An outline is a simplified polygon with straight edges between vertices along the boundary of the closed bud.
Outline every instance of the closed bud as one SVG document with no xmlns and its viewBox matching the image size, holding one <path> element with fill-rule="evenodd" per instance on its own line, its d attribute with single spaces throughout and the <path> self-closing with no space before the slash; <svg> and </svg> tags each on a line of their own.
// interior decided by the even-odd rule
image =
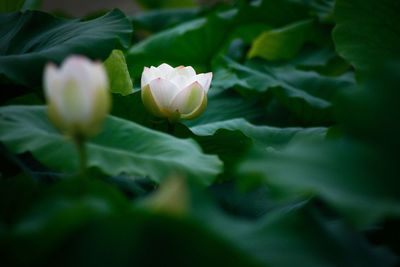
<svg viewBox="0 0 400 267">
<path fill-rule="evenodd" d="M 169 65 L 164 63 L 157 67 L 145 68 L 142 75 L 141 83 L 142 93 L 141 91 L 142 100 L 146 108 L 154 115 L 162 118 L 166 118 L 170 121 L 176 121 L 182 119 L 192 119 L 198 116 L 205 110 L 207 103 L 207 95 L 212 78 L 212 73 L 196 74 L 195 70 L 190 66 L 186 67 L 181 66 L 174 68 Z"/>
<path fill-rule="evenodd" d="M 44 80 L 45 94 L 47 99 L 49 116 L 50 120 L 61 130 L 67 134 L 72 136 L 85 137 L 93 136 L 100 131 L 102 123 L 110 108 L 110 99 L 107 75 L 101 62 L 94 62 L 82 56 L 69 56 L 62 64 L 59 68 L 51 63 L 47 64 L 44 73 Z"/>
</svg>

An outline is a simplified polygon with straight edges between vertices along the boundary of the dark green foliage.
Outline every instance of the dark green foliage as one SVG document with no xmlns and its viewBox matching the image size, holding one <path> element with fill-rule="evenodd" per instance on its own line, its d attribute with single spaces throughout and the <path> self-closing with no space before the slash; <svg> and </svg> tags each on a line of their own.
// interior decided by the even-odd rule
<svg viewBox="0 0 400 267">
<path fill-rule="evenodd" d="M 0 266 L 231 266 L 314 267 L 337 266 L 387 267 L 399 265 L 400 230 L 400 121 L 400 4 L 395 0 L 260 0 L 176 9 L 150 10 L 128 18 L 121 12 L 116 10 L 89 21 L 66 20 L 38 11 L 0 13 L 0 84 L 2 91 L 0 116 Z M 48 120 L 41 91 L 43 65 L 50 61 L 58 63 L 71 54 L 81 54 L 104 61 L 116 49 L 106 64 L 112 85 L 113 107 L 101 133 L 87 142 L 89 171 L 85 177 L 77 177 L 78 158 L 71 141 L 54 128 Z M 208 107 L 201 116 L 191 121 L 183 121 L 173 126 L 149 114 L 141 101 L 140 76 L 145 66 L 157 65 L 164 62 L 174 65 L 191 65 L 199 72 L 213 72 L 213 81 L 208 96 Z M 140 1 L 148 7 L 188 6 L 189 1 Z M 23 7 L 22 3 L 6 1 L 2 8 L 11 11 Z"/>
</svg>

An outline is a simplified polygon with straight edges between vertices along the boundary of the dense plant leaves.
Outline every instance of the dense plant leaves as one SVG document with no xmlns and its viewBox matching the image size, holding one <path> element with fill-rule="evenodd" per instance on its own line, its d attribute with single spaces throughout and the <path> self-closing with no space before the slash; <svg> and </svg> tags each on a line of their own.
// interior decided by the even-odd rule
<svg viewBox="0 0 400 267">
<path fill-rule="evenodd" d="M 389 165 L 379 160 L 380 156 L 374 150 L 354 142 L 333 142 L 307 141 L 301 140 L 278 152 L 272 150 L 255 152 L 241 165 L 241 171 L 246 175 L 261 175 L 266 182 L 278 192 L 285 196 L 293 197 L 318 195 L 336 208 L 354 223 L 361 227 L 366 227 L 383 217 L 390 215 L 400 216 L 400 203 L 398 185 L 397 181 L 391 179 L 391 169 Z M 383 177 L 384 183 L 376 177 Z"/>
<path fill-rule="evenodd" d="M 258 223 L 258 227 L 254 227 L 245 235 L 235 239 L 237 244 L 243 244 L 246 250 L 250 250 L 267 266 L 288 267 L 293 265 L 307 267 L 316 266 L 393 266 L 396 258 L 393 254 L 377 250 L 370 246 L 364 239 L 353 232 L 341 222 L 331 222 L 314 214 L 305 208 L 292 207 L 292 212 L 279 211 L 270 214 L 262 221 Z M 251 242 L 242 242 L 239 240 L 250 240 Z M 258 250 L 261 246 L 264 249 Z"/>
<path fill-rule="evenodd" d="M 308 11 L 307 6 L 302 3 L 282 0 L 276 1 L 267 0 L 254 3 L 244 3 L 238 8 L 233 8 L 220 12 L 212 13 L 207 16 L 181 24 L 173 28 L 158 33 L 133 46 L 129 51 L 127 55 L 128 66 L 131 74 L 135 79 L 139 76 L 144 66 L 157 65 L 164 62 L 177 66 L 182 65 L 190 65 L 201 71 L 209 68 L 213 57 L 224 44 L 234 29 L 248 24 L 261 23 L 272 26 L 281 26 L 299 20 L 304 19 L 308 17 Z M 264 10 L 270 10 L 266 14 Z"/>
<path fill-rule="evenodd" d="M 106 119 L 103 132 L 88 141 L 89 171 L 87 181 L 75 177 L 78 158 L 72 142 L 53 128 L 47 119 L 45 107 L 13 106 L 0 107 L 0 266 L 11 266 L 165 266 L 298 266 L 302 267 L 343 266 L 389 267 L 399 263 L 386 248 L 397 250 L 397 225 L 400 215 L 398 152 L 400 148 L 398 68 L 380 68 L 379 61 L 396 60 L 398 41 L 397 4 L 386 0 L 378 4 L 353 0 L 337 2 L 335 18 L 338 24 L 334 36 L 337 51 L 356 68 L 363 86 L 355 89 L 353 73 L 349 64 L 338 55 L 331 39 L 333 0 L 259 0 L 255 1 L 225 1 L 211 8 L 152 11 L 126 19 L 118 10 L 90 21 L 64 20 L 38 12 L 0 14 L 0 33 L 9 33 L 0 37 L 0 81 L 5 92 L 3 104 L 43 105 L 42 92 L 31 90 L 39 87 L 43 66 L 49 59 L 58 63 L 69 54 L 80 53 L 106 62 L 111 83 L 113 102 L 112 115 Z M 208 95 L 208 108 L 195 120 L 180 122 L 173 127 L 164 120 L 150 115 L 143 106 L 139 90 L 133 90 L 130 75 L 138 85 L 143 66 L 156 65 L 165 62 L 175 65 L 192 65 L 198 72 L 213 71 L 213 80 Z M 134 40 L 146 39 L 129 48 L 131 27 L 129 23 L 140 30 Z M 109 54 L 113 49 L 128 49 L 126 66 L 122 51 Z M 2 63 L 7 56 L 14 59 L 8 66 Z M 169 183 L 171 177 L 179 180 L 178 186 Z M 9 69 L 17 78 L 1 72 Z"/>
<path fill-rule="evenodd" d="M 13 255 L 18 261 L 24 263 L 29 262 L 31 266 L 54 265 L 61 260 L 65 266 L 109 266 L 115 264 L 119 266 L 131 266 L 137 264 L 144 266 L 172 265 L 177 266 L 211 266 L 217 263 L 232 266 L 262 266 L 248 255 L 198 221 L 142 210 L 136 210 L 121 212 L 110 211 L 108 215 L 98 207 L 87 205 L 91 199 L 94 204 L 97 197 L 89 194 L 81 196 L 82 204 L 73 199 L 56 199 L 55 204 L 48 203 L 52 206 L 62 205 L 68 206 L 61 210 L 53 209 L 47 214 L 52 220 L 59 219 L 58 224 L 53 226 L 48 224 L 42 225 L 42 229 L 32 229 L 29 236 L 13 240 L 27 256 L 19 259 Z M 109 208 L 110 204 L 106 201 L 97 203 Z M 57 228 L 61 233 L 57 236 L 51 228 Z M 152 258 L 147 256 L 149 250 L 155 253 Z M 77 221 L 67 220 L 72 214 Z M 50 239 L 34 239 L 38 235 Z M 18 233 L 20 227 L 16 227 L 15 233 Z M 35 248 L 33 243 L 40 241 Z M 118 244 L 118 246 L 110 246 L 110 244 Z M 50 244 L 54 247 L 44 246 Z M 94 219 L 89 219 L 90 215 Z"/>
<path fill-rule="evenodd" d="M 374 72 L 369 74 L 364 86 L 346 93 L 340 97 L 336 104 L 337 113 L 345 133 L 352 137 L 343 140 L 329 141 L 303 141 L 292 143 L 281 152 L 269 151 L 259 152 L 250 157 L 242 166 L 242 171 L 248 175 L 260 175 L 276 191 L 286 196 L 317 195 L 324 199 L 357 225 L 362 227 L 366 227 L 384 218 L 392 216 L 400 217 L 399 183 L 398 179 L 400 171 L 396 160 L 399 147 L 398 134 L 400 129 L 397 118 L 400 112 L 396 101 L 398 94 L 399 66 L 378 68 Z"/>
<path fill-rule="evenodd" d="M 226 59 L 227 69 L 224 73 L 219 72 L 216 78 L 221 86 L 236 86 L 248 90 L 258 92 L 263 92 L 271 90 L 281 104 L 305 122 L 311 124 L 330 124 L 333 120 L 331 108 L 332 106 L 331 100 L 337 91 L 353 85 L 353 78 L 351 74 L 333 78 L 320 75 L 316 72 L 310 71 L 299 70 L 291 66 L 277 66 L 269 65 L 265 62 L 252 60 L 245 65 L 240 64 L 229 59 Z"/>
<path fill-rule="evenodd" d="M 198 194 L 192 197 L 198 201 L 192 200 L 193 206 L 191 213 L 200 220 L 207 217 L 206 225 L 260 262 L 265 266 L 274 266 L 281 267 L 292 266 L 295 261 L 297 266 L 382 266 L 393 266 L 394 256 L 386 251 L 380 251 L 375 249 L 356 233 L 349 228 L 340 220 L 332 221 L 319 214 L 308 201 L 290 203 L 285 205 L 277 206 L 257 221 L 246 221 L 234 219 L 218 212 L 208 200 Z"/>
<path fill-rule="evenodd" d="M 400 18 L 398 15 L 400 11 L 400 2 L 391 0 L 375 1 L 371 0 L 367 1 L 359 0 L 336 0 L 335 16 L 336 26 L 333 35 L 338 53 L 351 63 L 356 69 L 360 71 L 373 68 L 377 63 L 400 59 L 400 54 L 399 50 L 400 44 Z"/>
<path fill-rule="evenodd" d="M 113 50 L 109 57 L 105 60 L 104 65 L 106 69 L 108 76 L 110 84 L 110 89 L 112 93 L 116 93 L 120 94 L 124 96 L 133 93 L 133 84 L 128 71 L 124 55 L 121 50 Z"/>
<path fill-rule="evenodd" d="M 42 74 L 42 70 L 45 63 L 51 61 L 59 63 L 67 56 L 71 54 L 82 54 L 95 59 L 105 59 L 114 48 L 127 48 L 130 43 L 132 29 L 131 24 L 121 11 L 114 10 L 101 17 L 88 21 L 71 20 L 61 19 L 39 11 L 29 11 L 4 14 L 0 14 L 0 73 L 17 83 L 23 84 L 32 87 L 41 83 Z"/>
<path fill-rule="evenodd" d="M 131 266 L 136 263 L 145 266 L 156 266 L 167 263 L 176 266 L 212 266 L 216 264 L 234 266 L 291 266 L 294 260 L 301 266 L 392 266 L 393 256 L 385 250 L 376 250 L 356 233 L 347 227 L 340 221 L 330 221 L 314 210 L 311 203 L 296 203 L 272 209 L 267 215 L 256 221 L 243 220 L 224 214 L 195 185 L 186 188 L 189 199 L 186 213 L 178 215 L 146 206 L 131 208 L 126 199 L 113 189 L 97 181 L 83 181 L 78 179 L 63 182 L 52 187 L 25 215 L 21 221 L 11 227 L 6 243 L 6 251 L 17 247 L 26 257 L 21 257 L 16 253 L 7 254 L 13 263 L 28 264 L 32 266 L 53 265 L 61 260 L 65 266 L 108 266 L 113 263 L 122 266 Z M 148 250 L 154 250 L 156 257 L 148 257 Z"/>
<path fill-rule="evenodd" d="M 173 173 L 181 173 L 197 180 L 203 184 L 210 184 L 221 169 L 221 163 L 217 157 L 202 154 L 197 144 L 190 140 L 183 140 L 164 134 L 150 130 L 131 122 L 110 116 L 106 121 L 103 132 L 87 143 L 88 156 L 88 166 L 97 168 L 109 175 L 117 175 L 121 173 L 148 176 L 155 181 L 159 182 L 167 176 Z M 47 119 L 44 106 L 9 106 L 0 108 L 0 129 L 8 129 L 0 131 L 0 140 L 11 150 L 16 153 L 30 151 L 39 161 L 52 168 L 63 171 L 72 171 L 77 168 L 78 158 L 72 143 L 54 129 Z"/>
</svg>

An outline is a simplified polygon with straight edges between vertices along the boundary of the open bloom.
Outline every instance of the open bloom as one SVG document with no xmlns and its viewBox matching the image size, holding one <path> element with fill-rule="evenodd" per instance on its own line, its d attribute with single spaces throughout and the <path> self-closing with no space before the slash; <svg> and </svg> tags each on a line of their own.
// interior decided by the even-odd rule
<svg viewBox="0 0 400 267">
<path fill-rule="evenodd" d="M 49 118 L 57 127 L 69 135 L 76 136 L 87 137 L 96 134 L 100 129 L 101 124 L 110 109 L 110 100 L 107 75 L 101 62 L 94 62 L 82 56 L 69 56 L 62 64 L 59 68 L 51 63 L 46 65 L 44 73 L 44 80 L 45 94 L 47 99 L 48 105 Z"/>
<path fill-rule="evenodd" d="M 189 66 L 187 67 L 181 66 L 174 68 L 169 65 L 164 63 L 157 67 L 144 68 L 141 81 L 142 95 L 142 100 L 147 109 L 155 116 L 169 119 L 171 121 L 176 121 L 180 119 L 191 119 L 197 117 L 204 111 L 207 104 L 207 93 L 209 89 L 212 77 L 212 73 L 196 74 L 195 70 Z"/>
</svg>

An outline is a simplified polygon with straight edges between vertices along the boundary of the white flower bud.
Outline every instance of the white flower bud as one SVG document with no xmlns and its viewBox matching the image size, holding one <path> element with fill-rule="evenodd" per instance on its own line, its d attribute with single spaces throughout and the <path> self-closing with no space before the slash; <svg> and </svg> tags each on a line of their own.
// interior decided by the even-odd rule
<svg viewBox="0 0 400 267">
<path fill-rule="evenodd" d="M 169 65 L 164 63 L 157 67 L 144 68 L 141 81 L 142 93 L 141 91 L 142 100 L 147 109 L 155 116 L 169 119 L 171 121 L 176 121 L 180 119 L 192 119 L 198 116 L 205 110 L 207 103 L 207 93 L 209 89 L 212 77 L 212 73 L 196 74 L 195 70 L 190 66 L 186 67 L 181 66 L 174 68 Z"/>
<path fill-rule="evenodd" d="M 94 62 L 82 56 L 69 56 L 62 64 L 59 68 L 50 62 L 45 68 L 44 75 L 44 87 L 48 105 L 49 118 L 57 127 L 68 135 L 86 137 L 94 135 L 100 130 L 102 123 L 110 108 L 110 97 L 108 87 L 108 80 L 107 75 L 101 62 Z"/>
</svg>

